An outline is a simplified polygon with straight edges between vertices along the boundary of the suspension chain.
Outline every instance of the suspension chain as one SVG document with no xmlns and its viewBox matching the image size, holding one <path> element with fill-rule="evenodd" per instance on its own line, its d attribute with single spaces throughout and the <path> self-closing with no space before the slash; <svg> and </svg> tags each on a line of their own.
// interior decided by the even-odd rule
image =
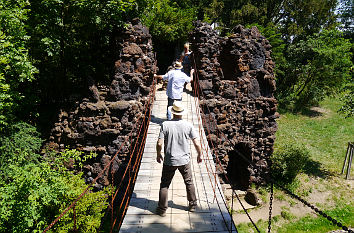
<svg viewBox="0 0 354 233">
<path fill-rule="evenodd" d="M 269 211 L 268 229 L 268 233 L 272 232 L 271 231 L 271 226 L 272 212 L 273 196 L 274 192 L 273 187 L 274 189 L 274 184 L 272 179 L 270 179 L 271 187 L 270 194 Z M 272 162 L 270 158 L 269 160 L 269 173 L 270 173 L 269 175 L 271 178 L 272 174 Z"/>
<path fill-rule="evenodd" d="M 348 227 L 343 225 L 343 224 L 329 216 L 327 214 L 320 210 L 316 207 L 297 195 L 291 192 L 291 191 L 279 184 L 275 184 L 277 185 L 287 193 L 294 198 L 298 200 L 315 211 L 315 212 L 319 214 L 325 218 L 329 221 L 330 221 L 335 225 L 336 225 L 346 231 L 350 233 L 354 233 L 354 231 L 349 229 Z"/>
</svg>

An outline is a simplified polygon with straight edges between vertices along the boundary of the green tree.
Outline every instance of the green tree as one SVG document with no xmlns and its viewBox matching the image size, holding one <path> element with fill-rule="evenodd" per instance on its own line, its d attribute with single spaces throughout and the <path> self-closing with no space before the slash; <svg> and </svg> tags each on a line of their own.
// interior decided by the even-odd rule
<svg viewBox="0 0 354 233">
<path fill-rule="evenodd" d="M 37 151 L 39 151 L 43 141 L 40 136 L 35 127 L 23 122 L 21 122 L 9 125 L 5 131 L 1 133 L 0 144 L 0 168 L 3 178 L 6 177 L 7 168 L 8 164 L 15 164 L 20 167 L 25 164 L 29 161 L 37 161 L 41 158 Z"/>
<path fill-rule="evenodd" d="M 8 168 L 8 179 L 1 179 L 0 184 L 0 232 L 3 233 L 11 232 L 15 233 L 36 232 L 41 232 L 68 206 L 85 190 L 86 186 L 80 175 L 75 175 L 69 172 L 54 170 L 47 162 L 35 163 L 30 162 L 21 167 L 11 164 Z M 107 199 L 108 189 L 100 192 L 89 192 L 76 204 L 77 220 L 77 226 L 80 232 L 96 232 L 99 226 L 104 213 L 102 211 L 108 206 Z M 72 209 L 64 216 L 62 220 L 55 225 L 52 232 L 70 232 L 73 228 Z"/>
<path fill-rule="evenodd" d="M 34 74 L 38 71 L 33 65 L 28 53 L 27 40 L 28 42 L 29 37 L 26 31 L 26 22 L 29 11 L 28 7 L 29 5 L 27 0 L 7 1 L 9 0 L 0 0 L 0 131 L 4 129 L 4 127 L 14 120 L 15 116 L 14 117 L 15 112 L 22 108 L 30 103 L 25 100 L 25 90 L 23 90 L 23 85 L 27 83 L 32 82 L 35 78 Z"/>
<path fill-rule="evenodd" d="M 348 84 L 351 80 L 350 70 L 352 66 L 351 55 L 350 51 L 351 43 L 342 37 L 342 33 L 337 30 L 323 30 L 322 32 L 310 37 L 306 40 L 302 40 L 295 44 L 289 46 L 287 53 L 288 53 L 290 65 L 288 67 L 287 78 L 278 82 L 278 95 L 280 99 L 285 100 L 284 103 L 291 103 L 295 104 L 295 108 L 317 104 L 321 100 L 326 96 L 340 92 L 346 84 Z"/>
<path fill-rule="evenodd" d="M 282 34 L 284 39 L 289 43 L 297 38 L 302 39 L 314 33 L 318 33 L 321 29 L 331 27 L 335 24 L 336 20 L 335 11 L 337 1 L 335 0 L 279 0 L 267 0 L 263 1 L 251 0 L 241 0 L 237 1 L 229 0 L 214 0 L 210 7 L 208 12 L 215 14 L 218 14 L 218 21 L 224 25 L 226 32 L 231 30 L 238 24 L 246 25 L 251 24 L 258 24 L 264 27 L 269 26 L 269 24 L 276 25 Z M 222 7 L 222 10 L 216 9 Z"/>
<path fill-rule="evenodd" d="M 353 43 L 354 23 L 354 19 L 353 21 L 354 13 L 354 1 L 352 0 L 339 0 L 338 7 L 339 14 L 339 18 L 341 25 L 339 26 L 341 30 L 343 30 L 345 35 L 349 40 L 350 38 Z"/>
<path fill-rule="evenodd" d="M 30 0 L 31 4 L 31 11 L 28 26 L 31 38 L 30 43 L 30 54 L 35 59 L 35 63 L 40 71 L 36 84 L 31 90 L 39 96 L 41 100 L 41 105 L 45 107 L 56 106 L 56 103 L 61 103 L 69 100 L 72 94 L 82 94 L 86 89 L 81 87 L 86 86 L 88 79 L 92 79 L 98 82 L 105 82 L 110 80 L 113 70 L 114 59 L 118 56 L 115 42 L 115 36 L 119 33 L 118 28 L 124 26 L 125 21 L 137 16 L 137 1 L 133 0 L 111 0 L 107 1 L 99 0 Z"/>
<path fill-rule="evenodd" d="M 188 33 L 193 28 L 192 23 L 196 18 L 196 8 L 192 7 L 188 8 L 186 3 L 182 4 L 183 8 L 175 1 L 165 0 L 160 1 L 148 1 L 148 4 L 146 10 L 142 16 L 142 20 L 144 24 L 148 27 L 150 32 L 154 38 L 161 41 L 165 41 L 174 42 L 187 39 Z"/>
</svg>

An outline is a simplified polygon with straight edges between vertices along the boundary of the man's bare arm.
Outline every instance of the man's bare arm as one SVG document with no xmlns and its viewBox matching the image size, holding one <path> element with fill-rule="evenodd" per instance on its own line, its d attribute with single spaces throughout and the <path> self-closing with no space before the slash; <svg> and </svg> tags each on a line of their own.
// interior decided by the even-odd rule
<svg viewBox="0 0 354 233">
<path fill-rule="evenodd" d="M 194 80 L 193 79 L 194 69 L 191 69 L 190 74 L 190 82 Z"/>
<path fill-rule="evenodd" d="M 194 145 L 196 149 L 198 154 L 197 161 L 198 163 L 202 162 L 201 153 L 202 153 L 200 143 L 199 145 L 199 141 L 198 139 L 200 138 L 196 138 L 192 140 Z"/>
<path fill-rule="evenodd" d="M 160 162 L 163 161 L 163 158 L 161 154 L 162 147 L 163 143 L 163 139 L 161 139 L 159 138 L 157 142 L 156 147 L 157 155 L 156 160 L 158 163 L 162 163 Z"/>
<path fill-rule="evenodd" d="M 162 80 L 163 79 L 163 75 L 160 75 L 154 74 L 154 77 L 158 78 L 156 79 L 161 79 Z"/>
</svg>

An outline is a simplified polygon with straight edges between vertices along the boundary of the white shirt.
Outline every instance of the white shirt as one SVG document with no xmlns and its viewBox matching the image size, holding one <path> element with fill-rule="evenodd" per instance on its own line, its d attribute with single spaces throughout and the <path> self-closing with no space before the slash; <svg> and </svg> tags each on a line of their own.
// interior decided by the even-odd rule
<svg viewBox="0 0 354 233">
<path fill-rule="evenodd" d="M 174 99 L 181 99 L 184 86 L 184 83 L 189 82 L 190 82 L 190 77 L 189 77 L 179 69 L 175 69 L 170 71 L 163 76 L 163 80 L 168 80 L 167 88 L 166 93 L 169 98 Z"/>
</svg>

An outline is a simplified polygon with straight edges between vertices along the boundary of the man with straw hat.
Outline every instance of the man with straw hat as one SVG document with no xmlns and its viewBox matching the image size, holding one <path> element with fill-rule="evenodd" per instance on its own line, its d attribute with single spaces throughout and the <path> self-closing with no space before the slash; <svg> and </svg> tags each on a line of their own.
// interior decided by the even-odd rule
<svg viewBox="0 0 354 233">
<path fill-rule="evenodd" d="M 193 75 L 194 71 L 193 68 L 190 72 L 190 77 L 189 77 L 184 73 L 182 71 L 183 66 L 182 66 L 181 62 L 177 61 L 174 66 L 175 69 L 170 71 L 164 75 L 156 75 L 155 73 L 155 77 L 168 81 L 166 93 L 168 97 L 167 114 L 167 119 L 171 121 L 171 112 L 169 111 L 169 107 L 173 105 L 174 101 L 177 100 L 181 101 L 182 99 L 182 94 L 185 82 L 186 83 L 190 83 L 193 79 Z"/>
<path fill-rule="evenodd" d="M 199 164 L 202 160 L 201 155 L 201 148 L 198 139 L 198 135 L 192 124 L 182 119 L 182 115 L 187 111 L 183 107 L 181 101 L 175 101 L 173 105 L 170 108 L 174 118 L 170 121 L 166 121 L 162 123 L 156 147 L 157 153 L 156 161 L 160 164 L 163 160 L 163 168 L 160 186 L 158 207 L 157 207 L 156 212 L 161 216 L 166 216 L 166 211 L 168 207 L 168 189 L 171 183 L 176 170 L 178 169 L 182 176 L 186 185 L 187 199 L 189 202 L 189 211 L 194 212 L 197 205 L 197 201 L 193 181 L 190 160 L 190 154 L 189 139 L 191 139 L 195 147 L 198 154 L 197 161 Z M 162 146 L 164 143 L 164 158 L 161 154 Z"/>
</svg>

